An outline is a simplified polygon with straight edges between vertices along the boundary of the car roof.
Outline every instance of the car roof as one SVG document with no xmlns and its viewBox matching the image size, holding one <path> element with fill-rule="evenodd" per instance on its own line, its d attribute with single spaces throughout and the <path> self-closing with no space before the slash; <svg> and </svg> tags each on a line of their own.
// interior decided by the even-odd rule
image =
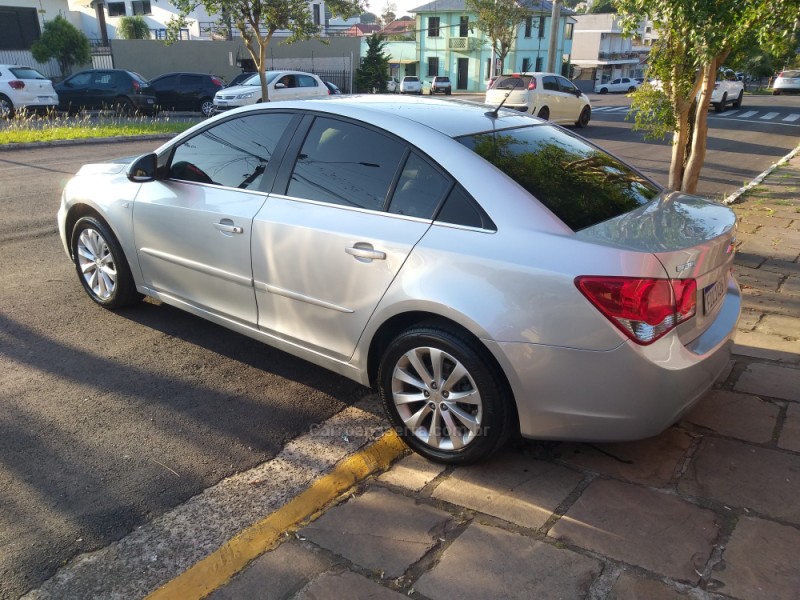
<svg viewBox="0 0 800 600">
<path fill-rule="evenodd" d="M 381 122 L 384 128 L 394 131 L 399 131 L 415 123 L 451 137 L 542 123 L 538 119 L 511 109 L 501 109 L 496 116 L 492 116 L 494 107 L 464 100 L 448 100 L 429 97 L 409 98 L 386 94 L 342 95 L 275 103 L 274 108 L 293 108 L 333 113 L 373 123 Z M 264 104 L 236 109 L 225 114 L 263 110 Z"/>
</svg>

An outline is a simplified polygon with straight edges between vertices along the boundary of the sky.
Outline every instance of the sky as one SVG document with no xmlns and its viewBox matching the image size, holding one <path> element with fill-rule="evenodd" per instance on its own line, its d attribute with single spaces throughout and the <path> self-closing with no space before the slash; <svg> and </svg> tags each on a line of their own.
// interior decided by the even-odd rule
<svg viewBox="0 0 800 600">
<path fill-rule="evenodd" d="M 398 18 L 404 15 L 414 16 L 409 11 L 414 8 L 427 4 L 431 0 L 388 0 L 397 6 L 396 14 Z M 379 15 L 382 13 L 387 3 L 387 0 L 369 0 L 369 12 Z"/>
</svg>

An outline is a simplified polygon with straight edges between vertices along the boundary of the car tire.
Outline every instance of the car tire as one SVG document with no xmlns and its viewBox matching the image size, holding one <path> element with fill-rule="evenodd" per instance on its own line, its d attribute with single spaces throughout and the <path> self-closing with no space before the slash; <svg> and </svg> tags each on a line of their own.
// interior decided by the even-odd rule
<svg viewBox="0 0 800 600">
<path fill-rule="evenodd" d="M 485 348 L 476 340 L 467 335 L 433 324 L 427 326 L 423 324 L 407 330 L 392 341 L 383 356 L 378 373 L 380 393 L 387 413 L 400 436 L 409 447 L 429 460 L 447 464 L 469 464 L 486 458 L 502 446 L 508 438 L 514 413 L 503 379 Z M 461 374 L 456 380 L 451 374 L 457 371 Z"/>
<path fill-rule="evenodd" d="M 636 87 L 634 86 L 632 86 L 628 88 L 627 93 L 633 93 L 636 89 Z"/>
<path fill-rule="evenodd" d="M 549 120 L 550 112 L 549 114 L 549 109 L 546 107 L 542 107 L 538 112 L 537 116 L 542 119 L 545 120 Z"/>
<path fill-rule="evenodd" d="M 733 108 L 737 108 L 741 107 L 743 99 L 743 91 L 744 90 L 740 91 L 736 101 L 735 100 L 732 104 Z"/>
<path fill-rule="evenodd" d="M 715 104 L 714 105 L 714 109 L 716 113 L 719 113 L 724 111 L 727 100 L 727 93 L 724 93 L 722 98 L 720 102 Z"/>
<path fill-rule="evenodd" d="M 89 216 L 79 219 L 73 228 L 70 241 L 70 248 L 78 276 L 85 290 L 92 300 L 105 308 L 114 309 L 137 303 L 144 297 L 137 292 L 128 263 L 116 238 L 105 223 L 97 218 Z"/>
<path fill-rule="evenodd" d="M 114 102 L 113 106 L 117 116 L 129 116 L 135 114 L 136 110 L 134 104 L 129 99 L 125 98 L 117 98 Z"/>
<path fill-rule="evenodd" d="M 13 103 L 6 95 L 0 94 L 0 119 L 9 119 L 13 118 L 15 110 Z"/>
<path fill-rule="evenodd" d="M 575 125 L 580 128 L 584 128 L 588 126 L 591 118 L 591 110 L 589 106 L 585 106 L 582 110 L 577 121 L 576 121 Z"/>
<path fill-rule="evenodd" d="M 599 90 L 600 95 L 601 94 L 607 94 L 608 92 L 608 88 L 604 87 Z"/>
<path fill-rule="evenodd" d="M 204 117 L 211 117 L 214 113 L 214 106 L 212 98 L 203 98 L 200 102 L 200 111 Z"/>
<path fill-rule="evenodd" d="M 781 94 L 780 90 L 773 90 L 772 95 L 777 96 Z"/>
<path fill-rule="evenodd" d="M 446 90 L 445 94 L 447 95 L 451 95 L 451 90 L 449 89 L 447 90 Z"/>
</svg>

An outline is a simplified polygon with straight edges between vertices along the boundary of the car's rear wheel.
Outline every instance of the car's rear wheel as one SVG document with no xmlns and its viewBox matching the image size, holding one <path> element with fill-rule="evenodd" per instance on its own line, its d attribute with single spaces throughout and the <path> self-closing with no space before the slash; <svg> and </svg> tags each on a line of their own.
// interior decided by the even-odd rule
<svg viewBox="0 0 800 600">
<path fill-rule="evenodd" d="M 599 91 L 600 94 L 607 94 L 608 92 L 608 88 L 604 87 L 602 87 Z"/>
<path fill-rule="evenodd" d="M 637 89 L 633 86 L 632 86 L 628 88 L 627 93 L 631 93 L 635 91 Z"/>
<path fill-rule="evenodd" d="M 773 93 L 771 93 L 775 96 L 780 95 L 780 90 L 773 90 Z"/>
<path fill-rule="evenodd" d="M 203 98 L 200 103 L 200 110 L 202 114 L 206 117 L 212 116 L 214 112 L 214 108 L 213 99 L 209 98 Z"/>
<path fill-rule="evenodd" d="M 135 106 L 129 99 L 125 98 L 117 98 L 114 102 L 114 109 L 117 115 L 122 116 L 129 116 L 135 114 Z"/>
<path fill-rule="evenodd" d="M 451 464 L 468 464 L 485 458 L 501 447 L 508 437 L 513 414 L 502 379 L 486 350 L 467 335 L 433 325 L 410 328 L 393 340 L 384 354 L 378 374 L 380 393 L 387 412 L 401 437 L 414 451 L 433 461 Z"/>
<path fill-rule="evenodd" d="M 735 108 L 739 108 L 742 104 L 743 98 L 743 91 L 744 90 L 740 91 L 736 101 L 731 105 Z"/>
<path fill-rule="evenodd" d="M 451 95 L 451 90 L 449 89 L 447 89 L 445 93 L 447 95 Z"/>
<path fill-rule="evenodd" d="M 5 119 L 11 119 L 14 115 L 14 107 L 13 103 L 7 96 L 0 94 L 0 118 Z"/>
<path fill-rule="evenodd" d="M 587 127 L 590 121 L 591 117 L 591 110 L 589 106 L 585 106 L 582 110 L 577 121 L 575 122 L 576 126 L 582 128 Z"/>
<path fill-rule="evenodd" d="M 537 116 L 540 118 L 544 120 L 549 120 L 549 114 L 550 116 L 549 109 L 546 107 L 542 107 L 539 111 Z"/>
<path fill-rule="evenodd" d="M 123 252 L 116 238 L 104 222 L 94 217 L 83 217 L 77 221 L 72 231 L 70 247 L 78 276 L 87 294 L 97 303 L 107 308 L 118 308 L 139 302 L 143 296 L 137 292 L 133 278 Z"/>
</svg>

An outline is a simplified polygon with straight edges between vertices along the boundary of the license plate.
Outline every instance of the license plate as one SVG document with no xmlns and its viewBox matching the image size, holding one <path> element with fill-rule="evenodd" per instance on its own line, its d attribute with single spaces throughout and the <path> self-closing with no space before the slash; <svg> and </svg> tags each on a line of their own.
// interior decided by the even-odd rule
<svg viewBox="0 0 800 600">
<path fill-rule="evenodd" d="M 721 279 L 713 284 L 704 288 L 703 293 L 704 314 L 708 314 L 711 313 L 724 297 L 726 290 L 724 280 Z"/>
<path fill-rule="evenodd" d="M 47 103 L 51 101 L 51 98 L 48 96 L 38 96 L 37 99 L 38 103 L 39 102 Z"/>
<path fill-rule="evenodd" d="M 154 104 L 154 100 L 152 99 L 147 99 L 147 104 Z"/>
</svg>

